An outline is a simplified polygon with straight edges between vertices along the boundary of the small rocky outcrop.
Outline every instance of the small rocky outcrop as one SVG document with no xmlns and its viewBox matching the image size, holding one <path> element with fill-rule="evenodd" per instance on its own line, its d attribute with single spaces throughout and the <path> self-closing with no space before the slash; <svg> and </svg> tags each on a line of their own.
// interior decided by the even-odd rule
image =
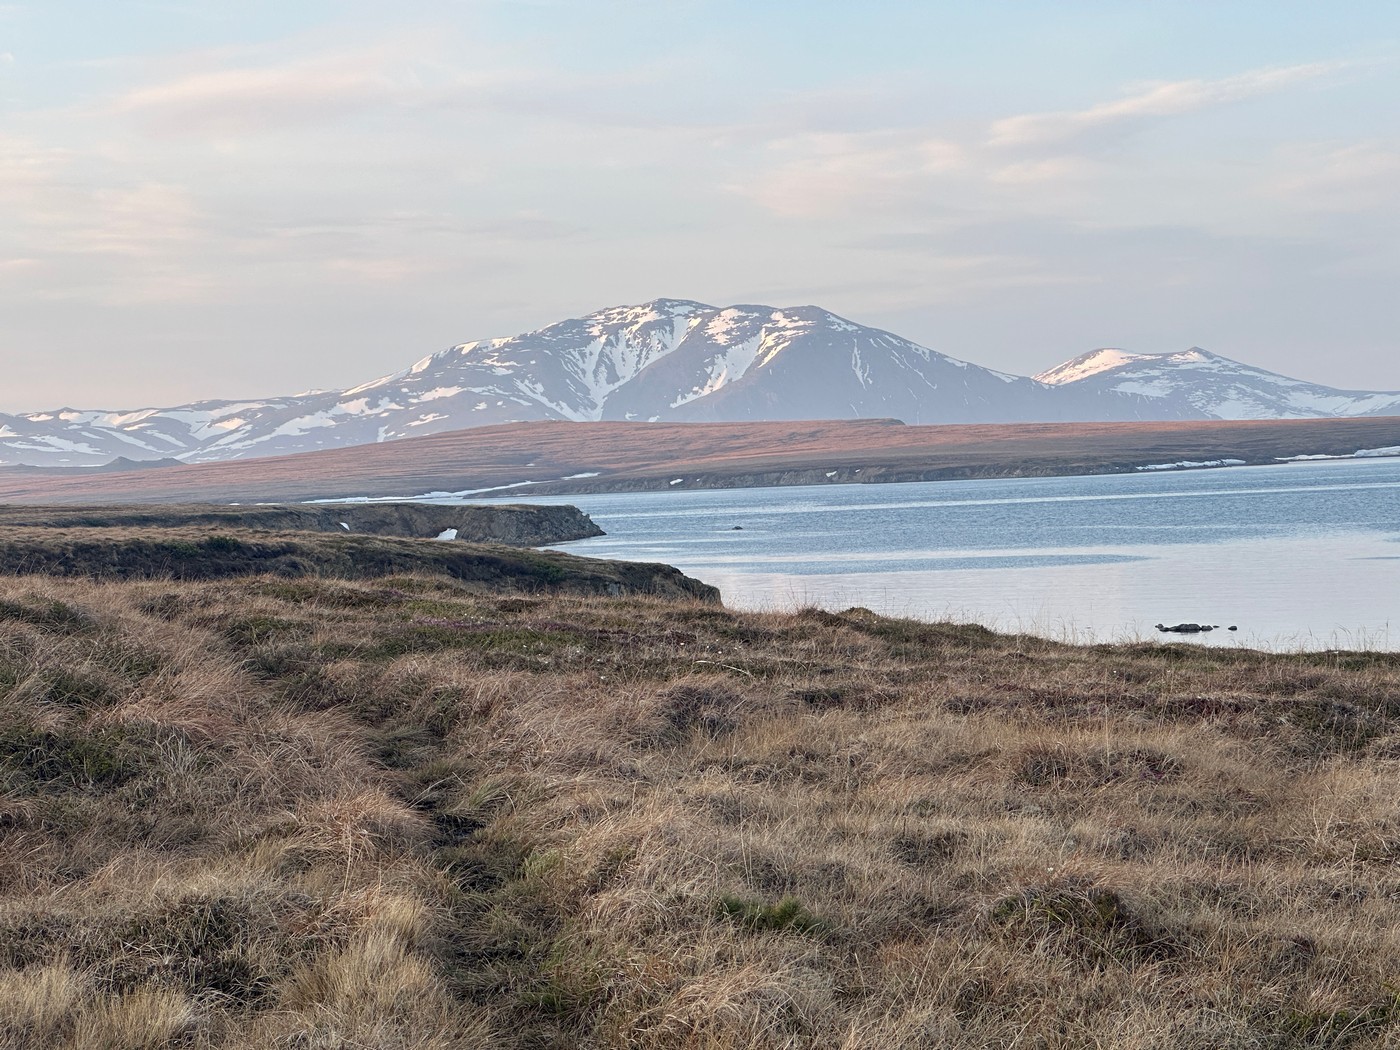
<svg viewBox="0 0 1400 1050">
<path fill-rule="evenodd" d="M 1170 626 L 1159 623 L 1155 625 L 1156 629 L 1162 632 L 1186 634 L 1208 632 L 1217 629 L 1220 625 L 1205 624 L 1186 622 Z M 1231 630 L 1236 629 L 1231 626 Z"/>
<path fill-rule="evenodd" d="M 447 530 L 456 530 L 456 540 L 497 543 L 510 546 L 535 547 L 599 536 L 605 534 L 589 516 L 574 506 L 496 505 L 443 505 L 412 503 L 333 504 L 320 509 L 316 531 L 336 531 L 344 523 L 352 533 L 409 537 L 438 537 Z"/>
</svg>

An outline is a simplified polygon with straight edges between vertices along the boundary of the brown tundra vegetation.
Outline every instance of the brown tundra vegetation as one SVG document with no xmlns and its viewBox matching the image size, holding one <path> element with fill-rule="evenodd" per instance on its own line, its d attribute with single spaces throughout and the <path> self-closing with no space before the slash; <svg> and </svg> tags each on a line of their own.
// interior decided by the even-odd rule
<svg viewBox="0 0 1400 1050">
<path fill-rule="evenodd" d="M 445 577 L 105 581 L 29 576 L 0 579 L 0 1045 L 11 1048 L 838 1048 L 1382 1048 L 1400 1044 L 1400 656 L 1378 653 L 1263 654 L 1178 644 L 1076 647 L 969 627 L 881 618 L 865 611 L 750 614 L 684 598 L 488 593 Z"/>
</svg>

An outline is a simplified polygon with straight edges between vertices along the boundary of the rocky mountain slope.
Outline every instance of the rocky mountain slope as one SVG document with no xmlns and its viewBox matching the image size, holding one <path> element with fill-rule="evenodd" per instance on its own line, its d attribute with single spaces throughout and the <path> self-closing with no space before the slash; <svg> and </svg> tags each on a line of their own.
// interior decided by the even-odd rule
<svg viewBox="0 0 1400 1050">
<path fill-rule="evenodd" d="M 1400 412 L 1400 394 L 1358 394 L 1305 384 L 1200 351 L 1154 357 L 1100 350 L 1032 379 L 982 368 L 815 307 L 711 306 L 688 300 L 662 299 L 638 306 L 610 308 L 521 335 L 462 344 L 424 358 L 409 368 L 344 391 L 315 392 L 260 401 L 204 401 L 173 408 L 124 411 L 58 410 L 0 417 L 0 464 L 95 468 L 114 459 L 199 462 L 250 458 L 360 445 L 471 427 L 542 420 L 708 422 L 817 419 L 896 418 L 912 424 L 1283 418 Z"/>
</svg>

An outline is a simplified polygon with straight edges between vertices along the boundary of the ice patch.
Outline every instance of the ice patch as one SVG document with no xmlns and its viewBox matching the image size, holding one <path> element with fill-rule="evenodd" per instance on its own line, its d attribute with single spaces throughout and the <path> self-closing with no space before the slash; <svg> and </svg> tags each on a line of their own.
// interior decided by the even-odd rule
<svg viewBox="0 0 1400 1050">
<path fill-rule="evenodd" d="M 770 333 L 766 325 L 759 350 L 751 367 L 757 369 L 764 367 L 772 361 L 784 350 L 791 345 L 795 337 L 785 332 Z"/>
<path fill-rule="evenodd" d="M 757 358 L 761 342 L 761 336 L 755 336 L 742 342 L 727 346 L 707 362 L 704 381 L 673 401 L 670 406 L 674 408 L 714 392 L 722 387 L 743 377 Z"/>
<path fill-rule="evenodd" d="M 422 402 L 430 401 L 453 396 L 463 392 L 466 388 L 458 386 L 446 386 L 434 388 L 418 396 L 417 401 Z"/>
<path fill-rule="evenodd" d="M 342 392 L 342 396 L 358 394 L 376 387 L 389 384 L 407 377 L 409 370 L 403 370 L 398 372 L 383 376 L 371 381 L 349 389 Z"/>
<path fill-rule="evenodd" d="M 336 423 L 331 412 L 322 411 L 311 415 L 304 416 L 285 422 L 272 431 L 269 437 L 290 436 L 295 436 L 303 434 L 310 430 L 319 428 L 334 427 Z"/>
<path fill-rule="evenodd" d="M 731 336 L 742 327 L 742 321 L 751 318 L 750 314 L 734 308 L 729 308 L 719 312 L 704 325 L 704 334 L 721 345 L 729 345 Z"/>
<path fill-rule="evenodd" d="M 600 476 L 600 472 L 584 472 L 566 476 L 560 480 L 571 480 L 588 478 Z"/>
<path fill-rule="evenodd" d="M 520 378 L 516 380 L 516 387 L 532 400 L 551 409 L 566 419 L 577 422 L 588 421 L 597 421 L 601 416 L 601 407 L 591 411 L 582 411 L 566 403 L 553 401 L 545 395 L 544 386 L 537 380 Z"/>
<path fill-rule="evenodd" d="M 1373 449 L 1367 449 L 1359 450 L 1351 454 L 1305 454 L 1286 457 L 1274 457 L 1281 462 L 1303 462 L 1327 460 L 1340 460 L 1362 458 L 1379 458 L 1400 456 L 1400 446 L 1392 446 Z"/>
<path fill-rule="evenodd" d="M 9 447 L 22 450 L 46 452 L 64 451 L 88 455 L 99 455 L 103 454 L 97 449 L 85 443 L 75 442 L 67 439 L 50 436 L 39 436 L 30 438 L 23 442 L 12 442 Z M 65 458 L 59 462 L 69 462 Z"/>
<path fill-rule="evenodd" d="M 1072 382 L 1126 365 L 1151 359 L 1153 355 L 1133 354 L 1118 348 L 1103 348 L 1084 355 L 1033 377 L 1036 381 L 1049 385 L 1058 385 Z"/>
<path fill-rule="evenodd" d="M 781 329 L 797 329 L 814 327 L 812 323 L 800 317 L 790 315 L 780 309 L 772 313 L 765 326 Z"/>
<path fill-rule="evenodd" d="M 457 539 L 458 534 L 458 530 L 454 528 L 446 528 L 434 539 L 441 541 L 449 541 Z"/>
<path fill-rule="evenodd" d="M 871 382 L 869 365 L 862 358 L 860 352 L 859 341 L 855 340 L 852 347 L 851 368 L 863 388 L 868 388 Z M 860 415 L 855 410 L 852 405 L 853 414 Z"/>
<path fill-rule="evenodd" d="M 1222 459 L 1209 461 L 1179 461 L 1174 463 L 1143 465 L 1134 468 L 1139 471 L 1152 471 L 1186 469 L 1214 468 L 1246 465 L 1246 461 L 1238 459 Z"/>
<path fill-rule="evenodd" d="M 109 415 L 104 422 L 116 427 L 122 427 L 137 423 L 150 417 L 158 414 L 158 410 L 152 409 L 146 409 L 133 412 Z"/>
</svg>

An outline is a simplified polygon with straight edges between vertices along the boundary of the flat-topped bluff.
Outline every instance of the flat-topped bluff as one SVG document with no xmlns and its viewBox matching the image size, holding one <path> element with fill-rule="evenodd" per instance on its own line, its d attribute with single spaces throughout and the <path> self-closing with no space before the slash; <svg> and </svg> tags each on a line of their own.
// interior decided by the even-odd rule
<svg viewBox="0 0 1400 1050">
<path fill-rule="evenodd" d="M 0 507 L 0 575 L 125 579 L 213 580 L 265 575 L 363 580 L 427 575 L 451 578 L 476 592 L 648 595 L 717 603 L 719 591 L 667 565 L 582 558 L 555 551 L 520 549 L 603 534 L 587 516 L 572 506 L 461 507 L 409 504 L 376 504 L 320 507 L 286 506 L 235 507 L 207 506 L 56 508 Z"/>
<path fill-rule="evenodd" d="M 374 503 L 334 505 L 274 505 L 240 506 L 212 504 L 73 506 L 0 506 L 0 527 L 127 528 L 225 527 L 266 531 L 337 532 L 363 535 L 435 538 L 452 529 L 459 540 L 527 547 L 541 546 L 603 535 L 603 531 L 584 513 L 574 506 L 454 506 L 412 503 Z"/>
<path fill-rule="evenodd" d="M 0 575 L 74 577 L 96 580 L 221 580 L 257 576 L 365 580 L 414 576 L 447 577 L 480 593 L 548 593 L 609 596 L 650 595 L 718 603 L 719 591 L 667 565 L 583 558 L 556 551 L 524 549 L 497 544 L 322 533 L 200 529 L 0 528 Z"/>
</svg>

